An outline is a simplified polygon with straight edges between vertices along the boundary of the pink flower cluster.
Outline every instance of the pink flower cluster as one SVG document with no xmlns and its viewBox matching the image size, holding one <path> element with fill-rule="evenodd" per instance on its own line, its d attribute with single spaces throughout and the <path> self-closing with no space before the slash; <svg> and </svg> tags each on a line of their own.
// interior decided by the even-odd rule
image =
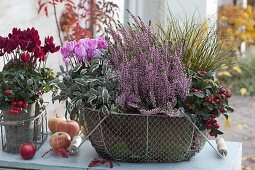
<svg viewBox="0 0 255 170">
<path fill-rule="evenodd" d="M 12 59 L 19 59 L 23 62 L 25 63 L 29 61 L 36 63 L 37 60 L 41 61 L 45 61 L 47 59 L 47 55 L 49 52 L 52 53 L 57 52 L 60 48 L 60 46 L 56 46 L 53 41 L 53 37 L 52 36 L 48 37 L 46 37 L 44 41 L 44 45 L 41 45 L 40 37 L 37 30 L 34 28 L 29 28 L 25 30 L 21 30 L 16 28 L 13 28 L 11 33 L 9 33 L 7 37 L 1 37 L 0 35 L 0 56 L 9 56 L 13 53 Z"/>
<path fill-rule="evenodd" d="M 65 47 L 61 48 L 61 52 L 64 62 L 67 63 L 71 62 L 71 59 L 73 59 L 78 62 L 81 63 L 85 61 L 88 61 L 95 56 L 100 55 L 102 54 L 102 50 L 106 49 L 108 45 L 108 43 L 105 39 L 104 37 L 100 37 L 96 39 L 91 39 L 87 38 L 79 40 L 79 42 L 74 41 L 68 42 L 66 43 Z"/>
</svg>

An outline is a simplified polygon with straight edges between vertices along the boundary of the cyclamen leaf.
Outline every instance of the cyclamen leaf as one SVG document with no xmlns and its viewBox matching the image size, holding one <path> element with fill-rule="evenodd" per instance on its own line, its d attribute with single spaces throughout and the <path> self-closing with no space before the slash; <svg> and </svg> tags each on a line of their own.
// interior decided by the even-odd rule
<svg viewBox="0 0 255 170">
<path fill-rule="evenodd" d="M 74 67 L 73 71 L 75 72 L 79 71 L 79 69 L 83 66 L 79 63 Z"/>
<path fill-rule="evenodd" d="M 87 69 L 82 69 L 80 73 L 80 75 L 85 75 L 87 73 Z"/>
<path fill-rule="evenodd" d="M 94 64 L 96 65 L 92 65 L 90 69 L 91 74 L 92 73 L 97 69 L 99 68 L 99 64 Z"/>
<path fill-rule="evenodd" d="M 81 110 L 83 107 L 83 101 L 80 99 L 79 99 L 76 104 L 76 108 L 79 110 Z"/>
<path fill-rule="evenodd" d="M 59 66 L 62 73 L 65 73 L 64 67 L 61 65 Z"/>
<path fill-rule="evenodd" d="M 102 92 L 102 96 L 103 104 L 107 104 L 109 99 L 109 94 L 107 89 L 105 87 Z"/>
<path fill-rule="evenodd" d="M 82 85 L 83 86 L 84 86 L 88 83 L 84 80 L 82 79 L 75 79 L 74 81 L 78 84 Z"/>
<path fill-rule="evenodd" d="M 103 105 L 101 108 L 103 114 L 107 116 L 110 115 L 110 112 L 106 105 Z"/>
<path fill-rule="evenodd" d="M 96 96 L 97 92 L 94 88 L 91 88 L 89 92 L 92 94 L 95 94 Z"/>
<path fill-rule="evenodd" d="M 91 105 L 93 101 L 94 100 L 98 97 L 95 95 L 91 96 L 90 96 L 87 101 L 87 103 L 88 101 Z"/>
</svg>

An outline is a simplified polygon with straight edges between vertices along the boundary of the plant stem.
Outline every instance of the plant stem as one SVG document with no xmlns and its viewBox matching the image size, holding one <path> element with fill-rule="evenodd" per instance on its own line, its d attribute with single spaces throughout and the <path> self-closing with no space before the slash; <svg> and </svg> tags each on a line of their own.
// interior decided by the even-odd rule
<svg viewBox="0 0 255 170">
<path fill-rule="evenodd" d="M 59 39 L 60 41 L 61 47 L 63 47 L 63 42 L 61 36 L 59 24 L 57 17 L 56 8 L 54 1 L 54 0 L 53 1 L 53 7 L 54 11 L 55 21 L 57 26 Z"/>
</svg>

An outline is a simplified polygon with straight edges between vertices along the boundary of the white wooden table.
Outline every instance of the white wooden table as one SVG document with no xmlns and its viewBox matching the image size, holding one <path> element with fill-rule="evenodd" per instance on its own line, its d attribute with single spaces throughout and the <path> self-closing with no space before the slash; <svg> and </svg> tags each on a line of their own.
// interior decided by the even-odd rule
<svg viewBox="0 0 255 170">
<path fill-rule="evenodd" d="M 83 170 L 90 169 L 101 170 L 110 169 L 108 164 L 104 165 L 100 165 L 92 168 L 88 168 L 88 164 L 95 158 L 98 158 L 98 156 L 88 140 L 82 146 L 80 150 L 78 155 L 72 156 L 68 158 L 64 158 L 60 156 L 54 156 L 50 153 L 44 157 L 41 157 L 50 147 L 47 140 L 44 145 L 40 149 L 32 160 L 24 160 L 18 155 L 5 153 L 1 149 L 0 154 L 0 169 L 17 169 L 15 168 L 26 169 L 59 170 Z M 114 166 L 113 170 L 141 170 L 139 169 L 148 170 L 208 170 L 241 170 L 242 150 L 242 144 L 235 142 L 226 142 L 228 149 L 229 154 L 226 158 L 222 159 L 218 157 L 213 149 L 207 144 L 203 150 L 189 161 L 187 161 L 176 163 L 128 163 L 118 162 L 120 166 Z M 211 141 L 214 143 L 216 141 Z"/>
</svg>

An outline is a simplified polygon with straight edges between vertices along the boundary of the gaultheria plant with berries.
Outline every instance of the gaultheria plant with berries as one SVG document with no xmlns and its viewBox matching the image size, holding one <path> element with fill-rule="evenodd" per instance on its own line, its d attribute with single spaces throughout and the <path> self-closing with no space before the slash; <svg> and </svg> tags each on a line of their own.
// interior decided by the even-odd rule
<svg viewBox="0 0 255 170">
<path fill-rule="evenodd" d="M 64 61 L 68 66 L 67 70 L 60 66 L 61 70 L 58 74 L 57 79 L 53 80 L 51 83 L 58 86 L 60 90 L 53 93 L 53 100 L 57 100 L 61 101 L 66 100 L 66 108 L 67 106 L 66 114 L 69 113 L 70 114 L 70 118 L 79 121 L 81 125 L 84 121 L 80 112 L 85 106 L 95 109 L 103 111 L 105 114 L 109 114 L 110 108 L 115 108 L 116 90 L 117 87 L 116 82 L 116 77 L 112 70 L 108 68 L 108 56 L 107 51 L 108 43 L 104 37 L 100 37 L 96 39 L 91 39 L 87 38 L 76 41 L 67 42 L 65 46 L 60 50 Z"/>
<path fill-rule="evenodd" d="M 4 66 L 0 74 L 0 109 L 4 111 L 8 111 L 9 114 L 16 115 L 23 112 L 21 111 L 26 109 L 28 105 L 36 102 L 40 100 L 40 104 L 44 102 L 40 97 L 43 93 L 47 92 L 53 88 L 49 84 L 49 80 L 53 79 L 54 75 L 51 69 L 47 68 L 46 65 L 47 58 L 49 53 L 53 53 L 58 51 L 60 47 L 55 45 L 53 41 L 53 37 L 46 37 L 44 40 L 44 44 L 42 44 L 38 32 L 35 28 L 29 28 L 25 30 L 21 30 L 14 27 L 12 31 L 7 37 L 0 37 L 0 58 L 4 61 Z"/>
<path fill-rule="evenodd" d="M 187 98 L 186 98 L 185 102 L 181 101 L 179 102 L 179 106 L 185 107 L 185 112 L 194 119 L 198 119 L 201 124 L 199 126 L 200 130 L 203 131 L 207 129 L 209 132 L 210 136 L 215 136 L 223 134 L 219 129 L 220 126 L 217 122 L 216 118 L 222 115 L 228 119 L 228 113 L 235 111 L 229 106 L 228 101 L 232 94 L 230 89 L 226 89 L 221 86 L 215 81 L 213 76 L 213 72 L 198 71 L 197 73 L 190 71 L 190 73 L 192 76 L 192 86 L 189 93 Z"/>
</svg>

